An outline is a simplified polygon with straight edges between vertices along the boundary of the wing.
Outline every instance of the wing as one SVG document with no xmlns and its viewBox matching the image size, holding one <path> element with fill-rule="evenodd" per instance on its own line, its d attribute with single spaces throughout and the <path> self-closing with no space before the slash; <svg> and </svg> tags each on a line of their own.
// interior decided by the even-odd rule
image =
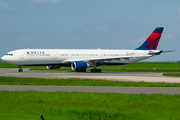
<svg viewBox="0 0 180 120">
<path fill-rule="evenodd" d="M 120 56 L 106 57 L 99 57 L 91 58 L 77 59 L 68 59 L 62 62 L 64 63 L 78 61 L 82 61 L 86 62 L 91 61 L 97 62 L 108 61 L 119 60 L 123 59 L 128 60 L 131 58 L 140 57 L 150 57 L 153 55 L 138 55 L 134 56 Z"/>
</svg>

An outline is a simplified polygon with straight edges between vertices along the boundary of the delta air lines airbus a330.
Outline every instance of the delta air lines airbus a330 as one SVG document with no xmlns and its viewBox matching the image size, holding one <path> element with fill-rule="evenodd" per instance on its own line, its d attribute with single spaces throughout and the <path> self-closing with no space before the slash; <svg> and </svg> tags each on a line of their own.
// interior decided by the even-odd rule
<svg viewBox="0 0 180 120">
<path fill-rule="evenodd" d="M 96 69 L 97 66 L 106 65 L 123 65 L 140 61 L 165 52 L 172 52 L 173 50 L 169 51 L 157 50 L 156 49 L 160 40 L 161 35 L 164 28 L 162 27 L 157 27 L 152 33 L 145 41 L 142 45 L 134 50 L 109 50 L 93 49 L 95 50 L 87 49 L 24 49 L 16 50 L 9 52 L 4 56 L 3 55 L 2 60 L 6 62 L 11 64 L 18 65 L 19 67 L 19 72 L 23 72 L 22 67 L 23 66 L 47 66 L 48 69 L 56 69 L 61 67 L 62 66 L 70 67 L 77 72 L 86 72 L 86 68 L 93 67 L 90 72 L 101 72 L 101 69 Z"/>
</svg>

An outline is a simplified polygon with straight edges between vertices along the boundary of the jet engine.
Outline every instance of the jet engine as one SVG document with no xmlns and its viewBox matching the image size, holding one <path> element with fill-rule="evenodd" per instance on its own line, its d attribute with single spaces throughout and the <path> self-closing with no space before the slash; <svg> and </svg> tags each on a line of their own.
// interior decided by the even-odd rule
<svg viewBox="0 0 180 120">
<path fill-rule="evenodd" d="M 86 68 L 89 68 L 90 66 L 91 65 L 87 63 L 82 61 L 75 61 L 71 63 L 71 67 L 73 71 L 74 70 L 77 72 L 86 72 Z"/>
<path fill-rule="evenodd" d="M 57 66 L 53 65 L 54 66 L 46 66 L 48 70 L 49 69 L 59 69 L 60 67 L 61 66 Z"/>
</svg>

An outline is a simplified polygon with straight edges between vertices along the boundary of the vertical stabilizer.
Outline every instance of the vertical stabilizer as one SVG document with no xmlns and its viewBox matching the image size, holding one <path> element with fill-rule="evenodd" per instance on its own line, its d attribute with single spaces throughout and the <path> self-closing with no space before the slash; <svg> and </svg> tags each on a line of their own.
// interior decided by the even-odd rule
<svg viewBox="0 0 180 120">
<path fill-rule="evenodd" d="M 164 27 L 157 27 L 146 40 L 141 46 L 135 49 L 136 50 L 156 50 L 159 42 L 160 40 L 161 35 L 163 31 Z"/>
</svg>

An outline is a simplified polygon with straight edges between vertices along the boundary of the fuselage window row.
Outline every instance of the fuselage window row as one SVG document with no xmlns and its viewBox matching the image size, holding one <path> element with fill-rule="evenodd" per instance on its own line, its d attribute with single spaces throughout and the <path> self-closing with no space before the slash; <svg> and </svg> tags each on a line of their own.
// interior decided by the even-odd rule
<svg viewBox="0 0 180 120">
<path fill-rule="evenodd" d="M 13 54 L 5 54 L 8 56 L 13 56 Z"/>
</svg>

